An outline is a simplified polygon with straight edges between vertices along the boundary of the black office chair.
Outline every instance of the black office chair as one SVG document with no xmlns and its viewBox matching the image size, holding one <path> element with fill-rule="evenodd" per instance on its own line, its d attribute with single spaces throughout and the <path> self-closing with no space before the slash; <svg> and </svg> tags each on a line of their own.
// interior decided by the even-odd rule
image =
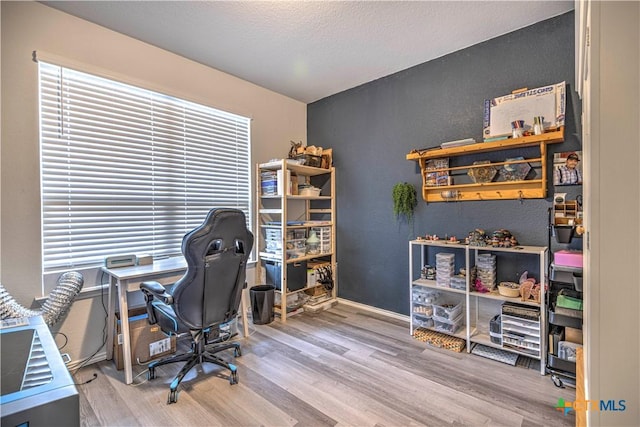
<svg viewBox="0 0 640 427">
<path fill-rule="evenodd" d="M 193 345 L 188 353 L 175 355 L 149 364 L 148 379 L 155 379 L 155 367 L 171 363 L 185 361 L 186 363 L 171 383 L 168 404 L 177 402 L 177 389 L 181 381 L 191 368 L 206 361 L 228 368 L 231 373 L 229 379 L 232 385 L 238 382 L 236 366 L 218 357 L 215 353 L 233 348 L 235 357 L 241 356 L 240 345 L 235 342 L 226 342 L 231 336 L 230 327 L 223 331 L 221 327 L 236 318 L 245 282 L 247 261 L 253 246 L 254 236 L 247 228 L 244 213 L 239 209 L 211 209 L 203 224 L 184 236 L 182 243 L 182 251 L 188 266 L 185 274 L 168 292 L 159 282 L 142 282 L 140 287 L 145 296 L 149 323 L 158 324 L 163 331 L 170 334 L 191 333 Z"/>
</svg>

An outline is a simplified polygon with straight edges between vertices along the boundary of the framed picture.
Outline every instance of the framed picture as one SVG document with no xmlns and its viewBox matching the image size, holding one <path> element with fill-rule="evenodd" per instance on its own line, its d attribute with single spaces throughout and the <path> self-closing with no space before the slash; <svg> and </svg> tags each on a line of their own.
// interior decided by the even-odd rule
<svg viewBox="0 0 640 427">
<path fill-rule="evenodd" d="M 554 186 L 573 185 L 581 185 L 583 182 L 582 168 L 581 164 L 582 156 L 582 151 L 567 151 L 569 152 L 554 153 L 553 170 L 553 182 Z"/>
</svg>

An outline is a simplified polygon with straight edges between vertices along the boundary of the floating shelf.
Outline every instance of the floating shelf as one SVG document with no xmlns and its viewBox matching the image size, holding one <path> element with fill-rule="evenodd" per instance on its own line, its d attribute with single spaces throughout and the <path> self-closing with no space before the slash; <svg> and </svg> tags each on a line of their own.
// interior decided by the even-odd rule
<svg viewBox="0 0 640 427">
<path fill-rule="evenodd" d="M 413 151 L 406 156 L 407 160 L 416 161 L 420 164 L 423 180 L 422 191 L 423 199 L 427 202 L 495 200 L 542 198 L 547 197 L 547 159 L 546 144 L 564 142 L 564 126 L 557 130 L 538 135 L 527 136 L 520 138 L 478 143 L 450 148 L 437 148 Z M 425 184 L 427 174 L 442 172 L 448 175 L 453 171 L 465 171 L 486 167 L 501 167 L 505 165 L 518 164 L 523 163 L 538 163 L 541 171 L 541 178 L 528 180 L 497 181 L 493 182 L 454 184 L 433 186 Z M 509 150 L 526 147 L 538 147 L 540 153 L 539 157 L 481 164 L 469 164 L 462 166 L 450 167 L 435 169 L 427 169 L 427 160 L 449 158 L 496 151 Z"/>
</svg>

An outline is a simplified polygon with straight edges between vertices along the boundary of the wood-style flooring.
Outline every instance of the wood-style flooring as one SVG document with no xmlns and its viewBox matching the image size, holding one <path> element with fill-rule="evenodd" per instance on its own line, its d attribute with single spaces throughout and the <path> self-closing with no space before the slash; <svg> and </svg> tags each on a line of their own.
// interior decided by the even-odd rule
<svg viewBox="0 0 640 427">
<path fill-rule="evenodd" d="M 75 375 L 76 382 L 81 383 L 98 373 L 96 380 L 79 386 L 82 426 L 413 426 L 417 425 L 438 426 L 565 426 L 575 425 L 575 416 L 554 409 L 559 398 L 574 401 L 576 390 L 555 388 L 549 376 L 541 376 L 539 370 L 511 366 L 464 352 L 460 353 L 429 347 L 411 337 L 406 322 L 340 303 L 331 309 L 317 314 L 303 313 L 289 318 L 286 324 L 276 321 L 268 325 L 251 325 L 250 338 L 241 340 L 243 355 L 235 360 L 239 374 L 239 384 L 230 386 L 226 371 L 211 364 L 193 369 L 181 383 L 177 403 L 167 405 L 168 386 L 182 363 L 157 368 L 157 379 L 147 381 L 144 366 L 134 366 L 134 384 L 125 386 L 123 371 L 117 371 L 111 361 L 103 361 L 80 369 Z M 232 360 L 232 350 L 222 357 Z"/>
</svg>

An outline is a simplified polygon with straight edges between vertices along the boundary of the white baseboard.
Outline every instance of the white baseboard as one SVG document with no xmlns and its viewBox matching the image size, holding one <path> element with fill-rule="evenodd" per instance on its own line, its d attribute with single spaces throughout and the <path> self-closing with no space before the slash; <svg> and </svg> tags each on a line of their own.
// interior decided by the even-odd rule
<svg viewBox="0 0 640 427">
<path fill-rule="evenodd" d="M 89 359 L 76 360 L 70 362 L 66 365 L 69 370 L 72 371 L 82 366 L 87 366 L 101 361 L 106 360 L 106 351 L 103 351 L 96 354 Z"/>
<path fill-rule="evenodd" d="M 410 316 L 401 314 L 387 310 L 382 309 L 368 305 L 364 304 L 341 298 L 337 298 L 339 304 L 343 304 L 347 305 L 363 310 L 394 318 L 403 321 L 410 322 Z"/>
</svg>

